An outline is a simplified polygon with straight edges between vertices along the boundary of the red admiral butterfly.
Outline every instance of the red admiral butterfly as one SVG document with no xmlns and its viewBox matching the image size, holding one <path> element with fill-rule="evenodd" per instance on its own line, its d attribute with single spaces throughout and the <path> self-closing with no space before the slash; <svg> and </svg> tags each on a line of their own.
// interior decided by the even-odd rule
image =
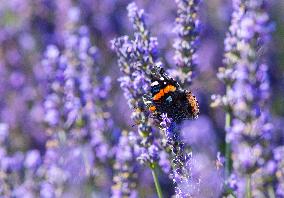
<svg viewBox="0 0 284 198">
<path fill-rule="evenodd" d="M 186 119 L 194 119 L 198 117 L 199 111 L 199 107 L 198 102 L 195 96 L 191 92 L 181 89 L 180 85 L 173 79 L 167 76 L 163 68 L 158 67 L 156 71 L 151 74 L 151 95 L 145 95 L 143 99 L 145 104 L 155 117 L 161 120 L 161 114 L 166 113 L 168 117 L 173 119 L 176 123 Z"/>
</svg>

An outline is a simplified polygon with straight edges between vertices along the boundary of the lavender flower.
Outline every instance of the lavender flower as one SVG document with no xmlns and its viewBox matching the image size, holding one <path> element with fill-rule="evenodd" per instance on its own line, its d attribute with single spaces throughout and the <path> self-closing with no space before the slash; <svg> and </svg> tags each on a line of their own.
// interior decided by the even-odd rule
<svg viewBox="0 0 284 198">
<path fill-rule="evenodd" d="M 198 19 L 198 14 L 199 0 L 176 0 L 177 8 L 177 14 L 175 30 L 178 36 L 175 41 L 173 46 L 175 49 L 175 54 L 176 68 L 172 70 L 172 75 L 177 78 L 182 84 L 186 82 L 192 83 L 193 73 L 195 69 L 196 65 L 196 56 L 197 44 L 200 28 L 200 22 Z"/>
<path fill-rule="evenodd" d="M 52 45 L 47 48 L 46 55 L 46 59 L 42 62 L 44 70 L 47 75 L 47 83 L 50 83 L 49 89 L 47 90 L 49 94 L 46 99 L 44 105 L 46 111 L 45 116 L 45 120 L 48 124 L 51 127 L 55 127 L 59 125 L 60 119 L 60 114 L 57 109 L 61 106 L 60 101 L 60 95 L 62 95 L 63 83 L 63 71 L 61 71 L 65 68 L 60 67 L 56 68 L 59 55 L 59 51 L 57 47 Z"/>
<path fill-rule="evenodd" d="M 260 0 L 233 0 L 233 15 L 230 11 L 230 2 L 213 0 L 200 9 L 200 0 L 152 1 L 138 0 L 128 6 L 128 15 L 135 34 L 113 40 L 113 45 L 118 56 L 119 68 L 109 47 L 109 40 L 117 35 L 128 33 L 129 28 L 124 9 L 130 1 L 124 0 L 37 1 L 27 0 L 10 0 L 0 2 L 0 193 L 0 197 L 30 198 L 37 197 L 49 198 L 62 197 L 154 197 L 155 186 L 160 197 L 284 197 L 283 187 L 283 132 L 281 122 L 283 113 L 282 68 L 281 22 L 283 3 L 278 3 L 269 7 L 277 24 L 277 30 L 273 35 L 272 44 L 268 55 L 272 55 L 268 66 L 262 55 L 266 51 L 271 29 L 266 4 L 270 6 L 270 1 Z M 203 94 L 200 102 L 203 114 L 197 121 L 184 121 L 182 125 L 177 125 L 165 115 L 159 132 L 156 120 L 147 109 L 142 99 L 145 93 L 150 94 L 150 75 L 158 66 L 168 70 L 168 74 L 180 83 L 181 87 L 185 88 L 193 83 L 197 68 L 197 55 L 205 60 L 205 65 L 220 65 L 220 51 L 225 25 L 229 23 L 231 15 L 232 19 L 225 41 L 224 67 L 219 68 L 218 76 L 226 86 L 226 94 L 214 96 L 216 100 L 212 105 L 221 105 L 226 113 L 225 139 L 221 125 L 224 121 L 222 111 L 213 112 L 206 107 L 208 93 L 220 93 L 221 88 L 212 77 L 215 68 L 202 67 L 201 81 L 194 82 L 194 89 Z M 220 153 L 216 156 L 219 148 L 223 149 L 224 139 L 232 147 L 224 162 Z M 205 50 L 197 51 L 199 39 L 201 18 L 204 19 L 203 46 Z M 132 132 L 120 132 L 130 122 L 138 128 Z M 130 121 L 125 111 L 125 100 L 129 104 L 132 115 Z M 113 80 L 117 78 L 119 69 L 122 71 L 119 80 L 120 87 Z M 225 166 L 229 170 L 224 183 L 223 178 Z M 148 14 L 137 7 L 135 3 L 148 10 Z M 120 97 L 121 87 L 126 99 Z M 269 120 L 279 118 L 279 123 Z M 268 102 L 273 109 L 270 113 Z M 149 166 L 139 166 L 138 162 Z M 152 33 L 159 36 L 153 38 Z"/>
<path fill-rule="evenodd" d="M 278 146 L 280 147 L 275 148 L 274 153 L 274 159 L 276 163 L 276 174 L 277 180 L 276 193 L 277 197 L 284 197 L 284 164 L 283 158 L 284 152 L 284 147 L 282 146 Z"/>
<path fill-rule="evenodd" d="M 200 181 L 198 176 L 193 176 L 192 171 L 193 166 L 194 166 L 193 162 L 194 162 L 192 155 L 191 149 L 181 140 L 180 131 L 180 126 L 173 122 L 164 114 L 161 115 L 163 120 L 160 124 L 164 133 L 166 143 L 166 147 L 170 150 L 172 159 L 171 163 L 172 167 L 172 178 L 175 185 L 175 192 L 177 197 L 190 197 L 198 195 Z"/>
<path fill-rule="evenodd" d="M 9 129 L 8 125 L 4 123 L 0 123 L 0 142 L 1 146 L 4 145 L 7 140 L 9 133 Z"/>
<path fill-rule="evenodd" d="M 116 161 L 114 165 L 114 170 L 115 168 L 116 173 L 113 178 L 114 185 L 112 187 L 112 197 L 114 198 L 127 197 L 133 197 L 131 198 L 137 197 L 136 187 L 137 183 L 137 168 L 135 164 L 136 157 L 135 155 L 133 142 L 131 143 L 129 136 L 127 131 L 123 131 L 121 136 L 120 137 L 117 149 L 116 150 Z"/>
<path fill-rule="evenodd" d="M 6 166 L 4 162 L 5 162 L 7 153 L 7 148 L 6 146 L 8 138 L 9 133 L 9 129 L 7 124 L 3 123 L 0 123 L 0 157 L 1 161 L 0 166 L 0 170 L 2 175 L 0 179 L 0 187 L 1 185 L 0 191 L 0 195 L 8 195 L 10 192 L 11 194 L 9 184 L 7 183 L 7 179 Z"/>
<path fill-rule="evenodd" d="M 236 175 L 239 179 L 238 196 L 244 196 L 244 193 L 251 193 L 251 180 L 251 176 L 258 170 L 265 166 L 271 152 L 270 148 L 268 144 L 270 138 L 271 128 L 269 121 L 269 113 L 264 105 L 266 105 L 269 94 L 269 85 L 267 77 L 267 68 L 262 59 L 258 57 L 257 50 L 266 42 L 269 37 L 270 28 L 268 20 L 268 16 L 265 10 L 264 1 L 241 1 L 237 0 L 233 2 L 234 10 L 232 17 L 231 25 L 225 41 L 225 56 L 224 61 L 226 68 L 220 67 L 218 77 L 227 85 L 227 92 L 225 96 L 216 98 L 217 103 L 221 103 L 233 118 L 231 125 L 227 125 L 227 132 L 226 141 L 231 143 L 232 147 L 233 168 Z M 243 183 L 247 179 L 247 184 Z"/>
<path fill-rule="evenodd" d="M 119 79 L 125 96 L 128 101 L 128 104 L 134 111 L 131 116 L 134 122 L 138 124 L 138 132 L 141 137 L 140 143 L 141 145 L 141 155 L 139 158 L 142 163 L 149 163 L 151 164 L 158 160 L 156 154 L 151 154 L 151 150 L 157 150 L 156 148 L 152 149 L 154 141 L 153 131 L 147 113 L 143 110 L 144 109 L 143 97 L 149 90 L 150 81 L 149 76 L 154 65 L 157 64 L 155 55 L 157 42 L 155 38 L 151 37 L 149 32 L 146 27 L 144 20 L 143 10 L 138 10 L 136 4 L 132 3 L 128 5 L 128 15 L 134 27 L 135 31 L 134 35 L 135 39 L 131 42 L 127 36 L 116 39 L 112 41 L 112 48 L 116 51 L 118 58 L 118 64 L 124 76 Z"/>
<path fill-rule="evenodd" d="M 3 19 L 0 25 L 0 49 L 1 53 L 0 64 L 0 76 L 1 80 L 0 97 L 0 116 L 1 122 L 7 123 L 11 129 L 17 131 L 18 137 L 23 133 L 40 143 L 42 143 L 42 138 L 43 134 L 41 130 L 41 126 L 31 114 L 32 111 L 37 107 L 38 91 L 35 85 L 37 83 L 32 72 L 32 66 L 36 64 L 41 51 L 35 49 L 39 48 L 38 42 L 40 42 L 33 33 L 34 29 L 31 22 L 33 20 L 34 10 L 31 3 L 28 1 L 22 1 L 20 7 L 16 1 L 11 2 L 2 2 L 0 8 L 0 14 L 2 19 Z M 38 114 L 37 119 L 42 119 L 42 117 Z"/>
<path fill-rule="evenodd" d="M 25 153 L 19 151 L 12 153 L 7 152 L 12 149 L 9 144 L 7 144 L 10 140 L 10 136 L 9 129 L 8 125 L 4 124 L 5 123 L 0 123 L 0 132 L 1 136 L 0 141 L 0 159 L 1 157 L 0 170 L 1 174 L 0 181 L 1 186 L 0 189 L 0 196 L 7 197 L 35 197 L 38 192 L 38 183 L 36 183 L 38 169 L 41 164 L 41 157 L 38 150 L 31 150 Z"/>
<path fill-rule="evenodd" d="M 50 46 L 47 51 L 47 59 L 43 61 L 47 72 L 54 78 L 49 79 L 49 85 L 51 94 L 49 94 L 45 103 L 45 107 L 47 111 L 46 118 L 51 128 L 58 127 L 71 132 L 69 135 L 77 141 L 82 141 L 89 134 L 92 138 L 91 144 L 92 143 L 94 147 L 99 147 L 106 143 L 100 143 L 103 139 L 103 131 L 107 125 L 105 122 L 104 113 L 98 105 L 101 101 L 106 99 L 106 95 L 109 89 L 109 85 L 110 81 L 106 77 L 103 81 L 102 87 L 92 87 L 97 84 L 98 79 L 94 79 L 94 76 L 98 74 L 94 72 L 95 57 L 97 51 L 95 47 L 91 45 L 86 27 L 82 26 L 79 30 L 79 35 L 74 34 L 66 35 L 66 42 L 65 40 L 66 50 L 59 56 L 58 49 L 54 46 Z"/>
<path fill-rule="evenodd" d="M 131 101 L 130 105 L 135 108 L 139 107 L 142 96 L 149 92 L 149 86 L 150 82 L 149 75 L 160 63 L 156 62 L 152 47 L 150 47 L 149 31 L 145 27 L 142 10 L 138 11 L 137 7 L 133 3 L 128 6 L 130 20 L 134 23 L 135 35 L 135 40 L 131 42 L 126 36 L 113 41 L 113 47 L 116 51 L 119 58 L 119 66 L 126 76 L 123 79 L 122 87 L 125 88 L 126 97 Z M 190 169 L 191 153 L 188 154 L 185 150 L 185 144 L 181 141 L 178 127 L 167 118 L 165 114 L 162 121 L 161 125 L 164 130 L 167 148 L 171 150 L 173 159 L 172 163 L 173 171 L 173 179 L 175 184 L 177 185 L 176 190 L 176 195 L 180 197 L 191 196 L 193 191 L 195 190 L 195 184 L 191 183 L 192 178 L 191 176 Z M 157 149 L 148 146 L 148 155 L 152 153 L 158 153 Z M 143 120 L 147 116 L 143 111 Z M 148 159 L 147 154 L 142 157 Z M 156 150 L 155 152 L 151 152 L 151 150 Z M 185 190 L 190 186 L 189 190 Z M 156 159 L 155 155 L 152 155 Z"/>
<path fill-rule="evenodd" d="M 146 26 L 144 17 L 144 10 L 138 10 L 138 9 L 135 3 L 130 3 L 127 8 L 128 12 L 128 16 L 133 25 L 135 31 L 134 36 L 135 38 L 134 47 L 137 51 L 137 56 L 140 60 L 145 71 L 147 72 L 147 69 L 153 67 L 153 63 L 156 61 L 157 57 L 157 38 L 153 37 L 150 36 L 150 33 Z"/>
<path fill-rule="evenodd" d="M 28 169 L 36 169 L 41 163 L 41 158 L 40 154 L 38 150 L 29 150 L 31 151 L 27 152 L 25 159 L 24 166 Z"/>
<path fill-rule="evenodd" d="M 97 68 L 97 48 L 91 44 L 89 32 L 87 27 L 81 26 L 76 30 L 71 29 L 65 33 L 64 40 L 64 48 L 61 52 L 56 46 L 49 46 L 46 53 L 46 59 L 42 62 L 48 76 L 47 82 L 48 90 L 45 103 L 46 119 L 48 126 L 47 131 L 50 135 L 47 145 L 47 149 L 41 173 L 41 177 L 46 178 L 51 185 L 48 185 L 53 192 L 46 192 L 46 184 L 44 180 L 42 183 L 41 194 L 47 193 L 47 197 L 51 195 L 62 196 L 67 191 L 66 184 L 71 185 L 80 184 L 97 175 L 100 163 L 107 163 L 107 160 L 112 157 L 106 138 L 109 135 L 111 122 L 107 108 L 108 93 L 110 88 L 111 81 L 108 77 L 102 78 L 102 82 L 100 86 Z M 97 164 L 95 169 L 94 163 Z M 105 169 L 101 167 L 103 172 Z"/>
</svg>

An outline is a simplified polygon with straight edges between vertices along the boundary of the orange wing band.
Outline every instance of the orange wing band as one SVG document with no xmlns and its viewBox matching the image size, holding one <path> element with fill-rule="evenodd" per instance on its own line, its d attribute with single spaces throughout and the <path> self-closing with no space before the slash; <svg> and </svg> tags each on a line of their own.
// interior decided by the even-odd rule
<svg viewBox="0 0 284 198">
<path fill-rule="evenodd" d="M 172 85 L 167 85 L 164 89 L 160 90 L 155 96 L 154 94 L 153 100 L 158 100 L 166 94 L 166 93 L 173 92 L 176 90 L 176 89 L 177 88 Z"/>
</svg>

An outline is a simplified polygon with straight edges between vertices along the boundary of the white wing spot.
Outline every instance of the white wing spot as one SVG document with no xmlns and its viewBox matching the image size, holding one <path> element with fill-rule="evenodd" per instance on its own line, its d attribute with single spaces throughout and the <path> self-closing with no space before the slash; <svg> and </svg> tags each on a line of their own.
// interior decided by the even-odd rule
<svg viewBox="0 0 284 198">
<path fill-rule="evenodd" d="M 154 86 L 159 85 L 158 81 L 153 81 L 155 82 L 151 83 L 151 86 Z"/>
<path fill-rule="evenodd" d="M 163 81 L 165 79 L 162 77 L 159 79 Z"/>
</svg>

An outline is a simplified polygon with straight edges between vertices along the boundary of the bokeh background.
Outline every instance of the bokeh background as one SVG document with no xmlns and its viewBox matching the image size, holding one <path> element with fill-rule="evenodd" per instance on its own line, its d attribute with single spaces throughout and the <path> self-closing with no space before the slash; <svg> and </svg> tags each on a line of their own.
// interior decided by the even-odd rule
<svg viewBox="0 0 284 198">
<path fill-rule="evenodd" d="M 37 178 L 30 178 L 28 171 L 28 155 L 31 151 L 35 151 L 36 155 L 31 161 L 39 166 L 44 162 L 44 157 L 47 152 L 47 142 L 49 138 L 45 120 L 44 102 L 46 98 L 46 74 L 43 68 L 43 61 L 46 57 L 48 46 L 56 46 L 59 51 L 66 50 L 66 35 L 70 32 L 79 30 L 82 26 L 87 27 L 92 45 L 96 46 L 97 69 L 99 73 L 98 83 L 107 76 L 111 78 L 110 90 L 107 96 L 108 104 L 108 111 L 111 118 L 110 130 L 108 135 L 112 146 L 116 147 L 122 130 L 137 131 L 130 116 L 132 110 L 128 106 L 117 80 L 121 75 L 117 63 L 117 57 L 111 49 L 111 40 L 116 37 L 134 33 L 127 16 L 126 6 L 132 1 L 124 0 L 63 0 L 59 1 L 51 0 L 0 0 L 0 121 L 3 132 L 7 126 L 9 131 L 7 141 L 0 144 L 2 152 L 5 148 L 5 155 L 1 152 L 0 157 L 2 167 L 0 177 L 2 187 L 0 187 L 1 197 L 9 196 L 22 197 L 44 197 L 43 183 Z M 224 93 L 224 86 L 216 77 L 218 67 L 222 66 L 224 40 L 229 24 L 232 11 L 231 0 L 205 0 L 201 3 L 200 12 L 200 18 L 202 25 L 198 53 L 198 61 L 197 74 L 191 89 L 197 96 L 200 106 L 200 118 L 195 121 L 185 121 L 183 133 L 186 142 L 192 145 L 194 152 L 198 153 L 197 159 L 202 158 L 203 164 L 202 168 L 206 169 L 215 161 L 218 150 L 224 153 L 224 112 L 220 109 L 212 109 L 210 106 L 212 94 Z M 284 1 L 269 1 L 268 5 L 270 17 L 275 27 L 268 49 L 269 76 L 271 85 L 271 102 L 272 120 L 276 129 L 275 138 L 280 144 L 284 144 L 284 14 Z M 158 38 L 159 54 L 167 69 L 174 65 L 173 58 L 174 50 L 172 46 L 175 35 L 173 30 L 176 13 L 176 6 L 174 0 L 136 0 L 137 5 L 145 10 L 147 24 L 153 36 Z M 61 158 L 66 161 L 66 167 L 75 167 L 64 182 L 64 190 L 57 195 L 64 197 L 109 197 L 112 183 L 113 169 L 109 166 L 104 174 L 96 173 L 81 180 L 73 178 L 82 175 L 75 173 L 79 171 L 74 164 L 81 162 L 80 157 L 67 159 L 68 147 L 66 152 L 62 148 Z M 156 197 L 151 172 L 143 166 L 139 166 L 138 189 L 140 197 Z M 170 179 L 161 172 L 160 179 L 163 190 L 167 198 L 174 193 Z M 208 185 L 208 191 L 214 189 L 214 183 Z M 54 178 L 61 177 L 63 173 L 54 173 Z M 40 183 L 39 191 L 33 183 Z M 211 176 L 205 174 L 204 178 L 210 180 Z M 10 170 L 6 166 L 16 166 Z M 46 191 L 53 191 L 46 186 Z M 0 138 L 6 136 L 0 133 Z M 108 152 L 114 152 L 111 147 Z"/>
</svg>

